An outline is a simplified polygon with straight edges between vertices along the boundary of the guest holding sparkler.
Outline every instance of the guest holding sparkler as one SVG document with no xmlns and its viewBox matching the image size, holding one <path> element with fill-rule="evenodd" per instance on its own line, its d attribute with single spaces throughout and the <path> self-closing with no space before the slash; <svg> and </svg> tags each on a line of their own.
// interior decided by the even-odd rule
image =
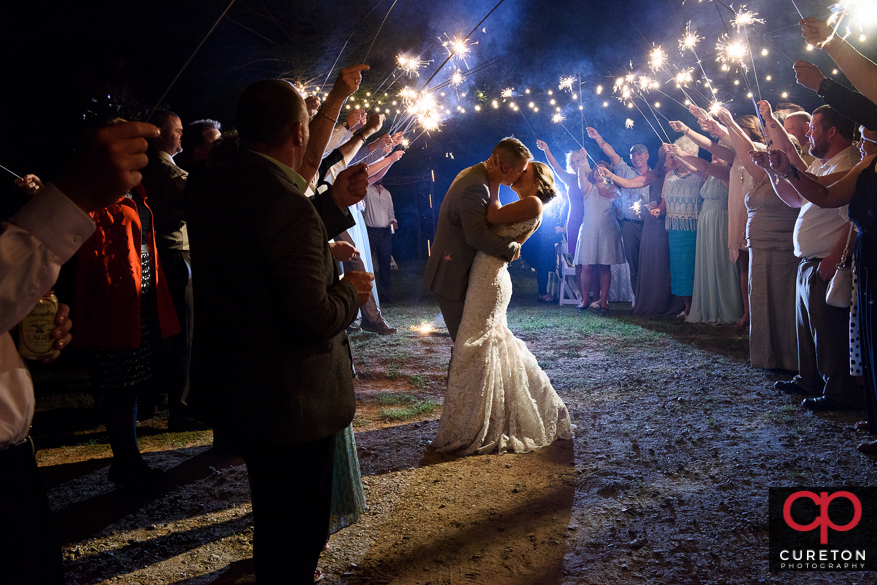
<svg viewBox="0 0 877 585">
<path fill-rule="evenodd" d="M 737 154 L 736 160 L 744 167 L 738 171 L 736 166 L 732 167 L 730 185 L 745 185 L 748 179 L 752 185 L 746 192 L 744 199 L 748 213 L 746 228 L 746 240 L 749 250 L 750 359 L 752 366 L 768 369 L 798 370 L 795 316 L 795 286 L 797 275 L 797 265 L 792 238 L 798 210 L 790 208 L 774 194 L 770 180 L 765 171 L 753 163 L 748 153 L 756 149 L 761 150 L 764 138 L 755 116 L 743 116 L 736 123 L 727 109 L 721 108 L 717 120 L 727 128 L 729 144 Z"/>
<path fill-rule="evenodd" d="M 728 184 L 731 165 L 714 154 L 712 164 L 697 156 L 682 154 L 676 145 L 664 145 L 670 152 L 695 168 L 709 175 L 701 189 L 703 204 L 698 220 L 694 283 L 691 310 L 686 320 L 690 322 L 733 323 L 739 320 L 743 313 L 743 303 L 739 285 L 739 274 L 736 264 L 730 259 L 727 248 L 728 238 Z M 698 144 L 707 144 L 709 148 L 733 157 L 733 152 L 712 142 L 709 138 L 693 131 L 682 122 L 672 121 L 669 126 L 690 138 Z"/>
<path fill-rule="evenodd" d="M 611 281 L 611 265 L 625 263 L 621 237 L 621 232 L 616 217 L 614 201 L 618 196 L 618 190 L 616 186 L 603 180 L 600 169 L 609 173 L 609 163 L 601 160 L 597 162 L 597 167 L 591 173 L 586 174 L 586 165 L 580 166 L 578 172 L 579 186 L 583 193 L 584 201 L 583 220 L 579 232 L 575 255 L 575 263 L 582 266 L 580 285 L 583 296 L 583 306 L 587 301 L 586 293 L 599 282 L 599 288 L 594 300 L 587 308 L 599 312 L 609 310 L 608 298 Z"/>
<path fill-rule="evenodd" d="M 640 269 L 635 296 L 636 301 L 632 313 L 639 314 L 675 315 L 683 309 L 684 305 L 681 299 L 671 293 L 669 237 L 665 224 L 665 219 L 662 215 L 654 216 L 649 212 L 644 214 L 644 224 L 640 249 Z M 662 146 L 658 152 L 659 162 L 650 172 L 654 178 L 649 186 L 649 202 L 645 205 L 648 210 L 659 206 L 662 200 L 662 192 L 666 170 L 666 149 Z"/>
<path fill-rule="evenodd" d="M 566 251 L 573 260 L 576 271 L 576 285 L 580 287 L 582 301 L 576 308 L 585 310 L 589 305 L 590 289 L 581 288 L 583 266 L 575 262 L 576 250 L 578 243 L 578 237 L 584 214 L 584 194 L 579 186 L 578 178 L 580 168 L 584 176 L 590 175 L 591 171 L 588 161 L 588 153 L 584 148 L 568 153 L 566 159 L 566 168 L 561 167 L 545 141 L 537 140 L 537 147 L 544 152 L 549 164 L 559 178 L 567 187 L 569 202 L 568 213 L 566 223 L 567 245 Z"/>
<path fill-rule="evenodd" d="M 829 187 L 819 185 L 804 173 L 796 172 L 784 160 L 782 154 L 771 152 L 770 166 L 773 172 L 783 175 L 805 199 L 823 208 L 849 205 L 849 216 L 857 228 L 854 257 L 858 317 L 861 336 L 861 352 L 869 430 L 870 434 L 877 434 L 877 366 L 874 352 L 877 327 L 877 313 L 873 309 L 877 284 L 877 244 L 873 241 L 877 228 L 874 224 L 874 210 L 877 206 L 877 172 L 874 155 L 866 158 L 841 180 Z M 808 43 L 824 50 L 835 62 L 859 92 L 873 102 L 877 102 L 877 65 L 862 55 L 824 21 L 805 17 L 801 22 L 803 35 Z M 857 448 L 864 453 L 877 455 L 877 441 L 863 443 Z M 763 159 L 760 164 L 767 166 Z"/>
<path fill-rule="evenodd" d="M 691 106 L 690 111 L 697 119 L 702 130 L 717 140 L 718 144 L 706 149 L 731 164 L 730 177 L 738 179 L 729 180 L 728 219 L 728 248 L 731 260 L 736 263 L 740 276 L 740 287 L 743 304 L 743 316 L 734 325 L 735 329 L 742 331 L 749 328 L 750 319 L 749 298 L 749 253 L 745 236 L 748 214 L 745 202 L 745 195 L 751 188 L 751 178 L 743 165 L 743 161 L 739 158 L 731 147 L 727 129 L 699 107 Z M 742 126 L 748 129 L 750 139 L 757 142 L 762 141 L 757 121 L 753 116 L 744 116 L 739 121 Z M 689 132 L 688 134 L 699 146 L 706 147 L 702 142 L 707 137 Z"/>
<path fill-rule="evenodd" d="M 646 210 L 645 205 L 649 199 L 649 190 L 647 186 L 639 189 L 621 188 L 619 197 L 614 201 L 620 215 L 622 226 L 622 238 L 624 254 L 629 267 L 631 287 L 636 291 L 639 266 L 639 253 Z M 589 137 L 595 140 L 603 152 L 609 159 L 613 172 L 621 177 L 630 179 L 641 175 L 649 171 L 649 153 L 647 147 L 642 144 L 634 144 L 630 150 L 630 165 L 623 161 L 612 146 L 604 140 L 596 129 L 588 126 L 587 131 Z"/>
<path fill-rule="evenodd" d="M 671 290 L 673 294 L 682 297 L 685 306 L 677 317 L 687 317 L 691 307 L 691 298 L 693 293 L 695 250 L 697 238 L 697 224 L 700 207 L 700 191 L 707 174 L 679 161 L 684 154 L 695 156 L 699 150 L 692 140 L 682 137 L 675 142 L 678 148 L 674 157 L 669 151 L 665 163 L 666 173 L 663 187 L 662 200 L 659 205 L 649 212 L 656 218 L 666 214 L 665 224 L 669 235 Z M 607 171 L 600 172 L 622 188 L 638 188 L 649 184 L 655 180 L 655 173 L 651 171 L 633 179 L 626 179 Z"/>
</svg>

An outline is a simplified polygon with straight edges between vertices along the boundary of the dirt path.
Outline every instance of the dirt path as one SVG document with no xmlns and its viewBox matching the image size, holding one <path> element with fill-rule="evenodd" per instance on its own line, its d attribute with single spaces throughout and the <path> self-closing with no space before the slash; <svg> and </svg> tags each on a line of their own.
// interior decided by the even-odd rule
<svg viewBox="0 0 877 585">
<path fill-rule="evenodd" d="M 510 310 L 510 326 L 526 341 L 568 406 L 577 427 L 576 437 L 532 454 L 457 458 L 434 453 L 427 445 L 436 432 L 450 343 L 440 332 L 427 335 L 411 330 L 434 315 L 435 305 L 413 303 L 384 309 L 400 334 L 384 337 L 363 333 L 352 337 L 359 373 L 357 439 L 369 510 L 357 524 L 333 536 L 320 562 L 330 584 L 418 584 L 813 583 L 877 583 L 872 573 L 769 573 L 767 569 L 767 487 L 872 485 L 876 464 L 854 451 L 863 436 L 850 428 L 863 413 L 809 414 L 792 400 L 769 389 L 776 376 L 746 366 L 746 341 L 729 327 L 687 326 L 671 320 L 637 320 L 618 308 L 608 318 L 529 302 L 525 285 Z M 99 425 L 55 427 L 56 414 L 73 397 L 41 399 L 44 440 L 54 446 L 38 454 L 64 541 L 68 583 L 215 584 L 253 583 L 251 555 L 252 526 L 245 469 L 239 459 L 211 455 L 211 433 L 168 434 L 161 416 L 140 428 L 149 463 L 169 470 L 169 481 L 156 493 L 130 494 L 111 490 L 106 478 L 109 451 Z M 88 400 L 82 398 L 67 414 L 89 413 Z"/>
</svg>

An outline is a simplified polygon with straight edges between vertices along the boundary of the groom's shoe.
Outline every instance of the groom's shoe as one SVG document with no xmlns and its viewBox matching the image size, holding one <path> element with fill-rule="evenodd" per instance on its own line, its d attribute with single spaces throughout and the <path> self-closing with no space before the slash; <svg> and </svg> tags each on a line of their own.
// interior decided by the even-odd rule
<svg viewBox="0 0 877 585">
<path fill-rule="evenodd" d="M 366 331 L 377 333 L 382 335 L 395 334 L 398 330 L 394 327 L 388 325 L 385 320 L 381 319 L 381 321 L 374 323 L 362 319 L 361 328 Z"/>
</svg>

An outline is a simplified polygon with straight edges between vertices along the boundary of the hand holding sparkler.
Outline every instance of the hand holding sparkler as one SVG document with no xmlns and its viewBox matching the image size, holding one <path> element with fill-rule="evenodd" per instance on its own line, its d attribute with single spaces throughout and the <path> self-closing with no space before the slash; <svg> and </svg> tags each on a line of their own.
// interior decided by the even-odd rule
<svg viewBox="0 0 877 585">
<path fill-rule="evenodd" d="M 589 126 L 585 129 L 589 137 L 597 142 L 598 146 L 602 147 L 602 143 L 606 142 L 602 138 L 598 131 L 594 128 Z"/>
<path fill-rule="evenodd" d="M 669 121 L 669 126 L 675 131 L 683 134 L 688 135 L 690 128 L 685 124 L 680 121 Z"/>
<path fill-rule="evenodd" d="M 537 148 L 540 150 L 544 152 L 550 152 L 550 149 L 546 142 L 543 141 L 539 139 L 536 140 Z"/>
<path fill-rule="evenodd" d="M 368 117 L 367 121 L 363 129 L 363 133 L 370 135 L 376 132 L 382 127 L 385 122 L 386 118 L 384 114 L 373 114 Z M 389 138 L 386 134 L 387 138 Z"/>
<path fill-rule="evenodd" d="M 820 86 L 825 77 L 816 65 L 803 60 L 800 60 L 794 63 L 793 67 L 796 77 L 796 81 L 798 84 L 818 92 Z"/>
<path fill-rule="evenodd" d="M 689 110 L 692 115 L 700 121 L 705 121 L 711 119 L 711 117 L 706 111 L 701 108 L 693 104 L 689 106 Z"/>
<path fill-rule="evenodd" d="M 86 212 L 97 210 L 116 202 L 128 191 L 141 182 L 142 176 L 139 170 L 147 165 L 148 159 L 146 155 L 147 139 L 157 138 L 161 131 L 151 124 L 139 122 L 127 122 L 102 128 L 91 134 L 74 159 L 54 182 L 64 194 Z"/>
<path fill-rule="evenodd" d="M 804 18 L 799 23 L 802 28 L 802 35 L 807 43 L 817 48 L 824 48 L 829 41 L 836 37 L 836 32 L 826 21 L 813 18 Z"/>
<path fill-rule="evenodd" d="M 728 134 L 727 128 L 714 119 L 710 118 L 700 122 L 701 130 L 709 134 L 718 139 L 720 139 Z"/>
<path fill-rule="evenodd" d="M 368 165 L 361 163 L 346 169 L 338 174 L 332 187 L 331 195 L 336 204 L 342 209 L 346 209 L 352 205 L 359 203 L 365 196 L 368 185 Z"/>
<path fill-rule="evenodd" d="M 337 79 L 322 108 L 327 108 L 336 111 L 336 119 L 342 103 L 351 95 L 357 91 L 362 80 L 362 72 L 371 68 L 367 65 L 361 64 L 348 67 L 341 70 Z"/>
<path fill-rule="evenodd" d="M 31 196 L 35 195 L 44 186 L 41 180 L 36 175 L 30 174 L 25 174 L 27 175 L 15 179 L 14 182 L 18 187 L 28 195 Z"/>
<path fill-rule="evenodd" d="M 781 176 L 785 178 L 795 169 L 785 152 L 778 150 L 760 151 L 754 150 L 749 152 L 752 160 L 756 165 L 773 175 Z"/>
<path fill-rule="evenodd" d="M 723 107 L 719 109 L 717 115 L 718 121 L 727 126 L 728 126 L 734 122 L 733 118 L 729 111 Z"/>
<path fill-rule="evenodd" d="M 315 116 L 322 102 L 321 98 L 317 95 L 313 95 L 305 98 L 305 104 L 308 112 L 309 118 Z"/>
<path fill-rule="evenodd" d="M 347 116 L 346 121 L 349 130 L 353 131 L 361 127 L 365 123 L 366 119 L 366 111 L 362 109 L 352 110 Z"/>
</svg>

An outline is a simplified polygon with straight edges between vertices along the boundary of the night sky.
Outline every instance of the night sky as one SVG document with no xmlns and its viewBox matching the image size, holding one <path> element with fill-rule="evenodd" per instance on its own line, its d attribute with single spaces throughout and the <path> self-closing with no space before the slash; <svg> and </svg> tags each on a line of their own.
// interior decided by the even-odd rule
<svg viewBox="0 0 877 585">
<path fill-rule="evenodd" d="M 470 38 L 471 50 L 465 61 L 452 60 L 432 79 L 429 89 L 449 79 L 456 66 L 463 71 L 495 58 L 495 64 L 466 78 L 458 88 L 447 87 L 439 101 L 450 110 L 439 131 L 420 137 L 389 174 L 385 182 L 412 218 L 428 216 L 429 192 L 433 192 L 436 206 L 458 170 L 484 159 L 498 140 L 512 134 L 527 143 L 537 157 L 536 136 L 547 141 L 558 156 L 577 147 L 582 138 L 581 101 L 584 118 L 623 154 L 635 142 L 647 143 L 654 159 L 663 131 L 676 138 L 659 114 L 664 130 L 653 131 L 642 114 L 658 129 L 658 122 L 642 99 L 634 100 L 643 112 L 627 108 L 611 94 L 615 78 L 632 71 L 660 81 L 666 96 L 653 91 L 644 97 L 666 117 L 692 123 L 690 115 L 672 100 L 686 100 L 666 73 L 648 70 L 649 50 L 660 45 L 668 55 L 671 70 L 697 66 L 691 53 L 681 56 L 677 46 L 688 21 L 701 38 L 697 53 L 720 98 L 736 116 L 754 112 L 741 71 L 723 72 L 716 60 L 715 42 L 731 25 L 733 14 L 719 3 L 671 0 L 504 1 Z M 50 178 L 70 152 L 89 119 L 110 109 L 132 119 L 150 110 L 228 3 L 224 0 L 130 2 L 6 2 L 0 11 L 6 32 L 2 37 L 5 112 L 0 123 L 0 163 L 20 174 L 34 172 Z M 179 114 L 184 123 L 209 116 L 232 128 L 235 100 L 246 84 L 261 78 L 280 76 L 295 80 L 312 89 L 334 79 L 333 62 L 341 67 L 366 60 L 370 67 L 356 102 L 368 99 L 364 94 L 392 81 L 397 54 L 404 53 L 429 61 L 418 77 L 396 79 L 387 101 L 405 84 L 420 89 L 448 54 L 439 37 L 465 37 L 496 4 L 498 0 L 354 0 L 311 2 L 280 0 L 238 0 L 167 95 L 163 104 Z M 792 0 L 754 0 L 745 6 L 766 21 L 748 30 L 753 56 L 747 78 L 755 93 L 772 102 L 793 101 L 810 110 L 822 104 L 817 95 L 795 84 L 791 61 L 804 58 L 817 64 L 825 74 L 844 82 L 843 75 L 832 75 L 833 63 L 819 51 L 806 51 Z M 852 31 L 857 48 L 873 59 L 872 26 Z M 829 2 L 796 0 L 805 16 L 827 17 Z M 581 75 L 581 95 L 572 100 L 573 91 L 557 88 L 561 77 Z M 518 113 L 500 96 L 503 88 L 514 88 Z M 561 107 L 566 129 L 550 120 L 555 107 Z M 596 156 L 596 144 L 585 137 L 584 145 Z M 699 82 L 695 87 L 704 97 L 709 91 Z M 700 106 L 706 102 L 689 92 Z M 694 79 L 704 77 L 697 67 Z"/>
</svg>

